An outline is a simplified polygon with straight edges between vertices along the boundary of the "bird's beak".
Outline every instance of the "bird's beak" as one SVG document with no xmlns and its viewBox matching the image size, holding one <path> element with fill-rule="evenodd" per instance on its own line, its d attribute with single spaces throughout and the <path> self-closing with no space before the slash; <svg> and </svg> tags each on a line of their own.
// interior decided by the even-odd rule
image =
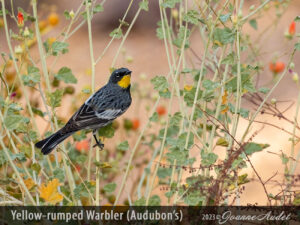
<svg viewBox="0 0 300 225">
<path fill-rule="evenodd" d="M 127 74 L 125 75 L 131 75 L 132 71 L 129 70 Z"/>
</svg>

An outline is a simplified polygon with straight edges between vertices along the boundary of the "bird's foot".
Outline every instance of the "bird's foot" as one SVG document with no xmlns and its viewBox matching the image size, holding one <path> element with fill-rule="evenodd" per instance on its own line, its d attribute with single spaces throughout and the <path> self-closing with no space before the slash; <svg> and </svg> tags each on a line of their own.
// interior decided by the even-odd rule
<svg viewBox="0 0 300 225">
<path fill-rule="evenodd" d="M 103 150 L 104 146 L 104 144 L 100 142 L 99 144 L 99 142 L 97 143 L 92 147 L 94 147 L 98 146 L 100 149 L 100 151 Z"/>
</svg>

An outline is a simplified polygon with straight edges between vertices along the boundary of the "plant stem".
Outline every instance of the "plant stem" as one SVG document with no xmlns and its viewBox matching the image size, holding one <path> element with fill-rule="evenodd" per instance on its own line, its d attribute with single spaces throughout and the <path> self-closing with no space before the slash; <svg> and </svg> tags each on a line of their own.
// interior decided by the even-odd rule
<svg viewBox="0 0 300 225">
<path fill-rule="evenodd" d="M 87 0 L 86 2 L 86 11 L 87 15 L 88 33 L 89 42 L 90 56 L 91 63 L 92 81 L 92 85 L 91 83 L 92 89 L 92 94 L 94 94 L 95 90 L 95 62 L 93 48 L 92 31 L 91 20 L 91 16 L 90 11 L 91 5 Z M 100 169 L 98 165 L 96 168 L 95 176 L 96 174 L 96 180 L 95 199 L 95 205 L 98 206 L 100 205 Z M 96 161 L 99 165 L 100 161 L 100 151 L 96 151 Z M 93 139 L 91 139 L 91 147 L 93 144 Z"/>
<path fill-rule="evenodd" d="M 12 47 L 9 35 L 8 27 L 7 22 L 6 16 L 5 5 L 4 0 L 1 0 L 2 7 L 3 13 L 3 19 L 5 31 L 8 47 L 11 55 L 16 72 L 22 89 L 24 94 L 25 100 L 28 107 L 29 113 L 32 120 L 33 125 L 36 130 L 38 130 L 37 126 L 33 113 L 31 105 L 29 99 L 27 91 L 23 83 L 20 72 L 18 68 L 17 64 Z"/>
<path fill-rule="evenodd" d="M 140 6 L 136 13 L 128 29 L 125 34 L 117 51 L 116 55 L 115 55 L 111 65 L 112 69 L 114 67 L 118 56 L 120 52 L 122 47 L 123 47 L 123 43 L 124 45 L 126 38 L 127 40 L 127 37 L 131 30 L 137 18 L 141 11 L 141 10 Z"/>
</svg>

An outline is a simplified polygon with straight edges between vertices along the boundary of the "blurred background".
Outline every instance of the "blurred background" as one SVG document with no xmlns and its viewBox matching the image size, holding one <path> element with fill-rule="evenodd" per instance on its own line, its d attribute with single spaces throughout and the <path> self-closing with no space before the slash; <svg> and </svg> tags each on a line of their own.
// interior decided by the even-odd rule
<svg viewBox="0 0 300 225">
<path fill-rule="evenodd" d="M 156 37 L 157 23 L 160 19 L 158 7 L 158 1 L 149 1 L 149 12 L 142 11 L 127 39 L 116 62 L 115 67 L 127 67 L 133 71 L 132 76 L 133 88 L 139 86 L 145 95 L 155 98 L 150 81 L 155 75 L 166 75 L 169 70 L 163 42 Z M 254 30 L 249 24 L 245 25 L 244 30 L 255 43 L 262 53 L 258 59 L 264 67 L 264 71 L 261 75 L 257 87 L 264 86 L 271 87 L 274 83 L 272 73 L 269 69 L 269 63 L 275 58 L 286 63 L 295 43 L 285 37 L 284 33 L 289 29 L 289 25 L 300 12 L 300 0 L 294 0 L 277 22 L 276 10 L 272 9 L 266 9 L 257 20 L 258 29 Z M 66 119 L 72 113 L 72 109 L 77 107 L 86 99 L 86 95 L 80 95 L 82 89 L 90 86 L 91 78 L 89 48 L 87 26 L 84 25 L 68 39 L 69 47 L 69 52 L 61 57 L 59 59 L 51 70 L 57 70 L 63 66 L 71 68 L 78 81 L 75 86 L 75 92 L 79 97 L 75 99 L 71 96 L 64 98 L 62 104 L 57 110 L 58 115 Z M 288 153 L 291 144 L 288 140 L 290 136 L 276 128 L 265 125 L 263 130 L 255 137 L 255 141 L 262 143 L 270 143 L 270 147 L 262 152 L 255 154 L 252 158 L 252 162 L 264 181 L 277 172 L 279 182 L 284 171 L 284 167 L 278 154 L 282 151 Z M 96 15 L 92 21 L 93 40 L 95 57 L 98 58 L 110 41 L 109 35 L 119 24 L 129 4 L 131 0 L 109 0 L 104 3 L 104 11 Z M 50 1 L 40 0 L 38 2 L 40 20 L 46 20 L 50 13 L 55 11 L 59 16 L 59 22 L 56 27 L 45 35 L 43 39 L 57 37 L 68 22 L 63 15 L 64 11 L 76 10 L 82 1 L 54 0 Z M 288 73 L 282 81 L 271 97 L 283 102 L 278 104 L 279 109 L 284 109 L 293 102 L 295 102 L 299 91 L 292 79 L 292 74 Z M 96 67 L 96 90 L 104 85 L 108 79 L 112 62 L 122 39 L 118 39 L 113 42 Z M 241 197 L 241 204 L 266 204 L 267 200 L 263 189 L 259 182 L 251 182 L 246 185 L 245 191 Z M 139 120 L 141 128 L 150 115 L 147 106 L 151 101 L 141 104 L 139 98 L 141 93 L 133 95 L 133 104 L 123 117 Z M 257 120 L 270 122 L 291 131 L 292 125 L 272 116 L 260 115 Z M 191 47 L 200 58 L 203 52 L 203 46 L 197 33 L 195 31 L 191 38 Z M 133 1 L 132 6 L 125 21 L 131 22 L 137 10 L 139 1 Z M 7 47 L 3 29 L 0 29 L 0 52 L 7 52 Z M 244 15 L 248 14 L 250 5 L 260 5 L 258 0 L 247 0 L 244 4 Z M 29 1 L 13 1 L 15 9 L 19 6 L 30 11 Z M 248 121 L 241 119 L 239 127 L 238 138 L 243 134 Z M 295 66 L 294 72 L 300 72 L 300 54 L 297 53 L 294 60 Z M 292 121 L 295 113 L 295 104 L 284 114 Z M 45 121 L 39 120 L 40 131 L 44 133 L 50 127 Z M 135 173 L 131 173 L 129 177 L 133 182 L 128 184 L 127 190 L 131 190 L 130 186 L 136 185 L 134 181 Z M 253 109 L 253 105 L 243 98 L 242 103 L 246 108 Z M 133 133 L 128 143 L 133 146 L 138 135 Z M 268 191 L 279 192 L 278 186 L 268 185 Z M 33 58 L 38 58 L 38 52 L 35 45 L 32 50 Z M 255 124 L 251 130 L 252 132 L 261 128 L 263 124 Z M 256 177 L 250 167 L 248 172 L 252 177 Z M 37 102 L 40 96 L 36 93 L 32 93 Z M 269 33 L 261 40 L 260 35 L 264 32 Z M 115 145 L 110 141 L 106 141 L 106 146 Z M 160 194 L 164 191 L 156 189 L 155 194 Z M 192 57 L 193 53 L 187 51 L 187 57 Z M 168 101 L 164 101 L 160 104 L 166 107 Z M 295 148 L 296 154 L 299 150 L 299 143 Z M 51 66 L 51 58 L 47 64 Z M 118 140 L 122 134 L 113 140 Z M 14 23 L 10 22 L 13 30 Z M 8 8 L 11 3 L 7 2 Z M 200 67 L 200 61 L 197 66 Z"/>
</svg>

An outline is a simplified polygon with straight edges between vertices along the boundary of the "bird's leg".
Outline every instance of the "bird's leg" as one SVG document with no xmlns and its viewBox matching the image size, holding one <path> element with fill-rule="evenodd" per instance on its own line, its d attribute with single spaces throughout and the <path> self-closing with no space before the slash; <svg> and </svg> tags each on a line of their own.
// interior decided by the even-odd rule
<svg viewBox="0 0 300 225">
<path fill-rule="evenodd" d="M 98 147 L 101 149 L 99 150 L 103 150 L 104 146 L 104 145 L 99 138 L 99 141 L 96 136 L 96 130 L 93 130 L 93 135 L 96 142 L 96 143 L 93 147 L 99 146 Z"/>
</svg>

